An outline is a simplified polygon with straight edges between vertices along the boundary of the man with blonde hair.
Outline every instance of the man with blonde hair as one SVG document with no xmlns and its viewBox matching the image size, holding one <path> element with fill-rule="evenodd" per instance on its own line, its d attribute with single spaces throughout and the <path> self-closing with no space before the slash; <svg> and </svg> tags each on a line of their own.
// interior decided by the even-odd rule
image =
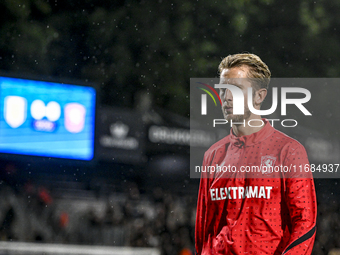
<svg viewBox="0 0 340 255">
<path fill-rule="evenodd" d="M 230 84 L 239 88 L 244 93 L 244 115 L 233 114 L 234 101 L 232 92 L 224 87 L 220 88 L 220 97 L 222 101 L 222 109 L 225 119 L 233 123 L 230 134 L 213 145 L 206 151 L 203 161 L 203 166 L 234 166 L 237 171 L 227 171 L 219 173 L 202 173 L 198 198 L 195 236 L 197 254 L 282 254 L 293 255 L 311 254 L 315 237 L 316 209 L 316 198 L 313 178 L 311 172 L 289 171 L 282 171 L 290 167 L 309 166 L 308 158 L 304 147 L 294 139 L 273 128 L 267 120 L 249 110 L 247 105 L 248 95 L 252 97 L 253 108 L 259 110 L 267 94 L 271 73 L 267 65 L 256 55 L 247 53 L 230 55 L 223 59 L 219 66 L 220 78 L 220 84 Z M 249 119 L 264 123 L 263 125 L 249 126 Z M 258 169 L 261 171 L 242 171 L 242 169 Z M 252 94 L 247 94 L 251 86 Z M 277 172 L 272 169 L 282 169 Z"/>
</svg>

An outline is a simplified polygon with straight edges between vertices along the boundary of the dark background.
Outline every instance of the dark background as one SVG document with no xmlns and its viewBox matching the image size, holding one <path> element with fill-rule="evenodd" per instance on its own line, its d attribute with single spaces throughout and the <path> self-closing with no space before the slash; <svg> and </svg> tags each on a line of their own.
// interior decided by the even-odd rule
<svg viewBox="0 0 340 255">
<path fill-rule="evenodd" d="M 339 60 L 340 44 L 338 28 L 340 22 L 336 15 L 340 9 L 340 2 L 308 1 L 229 1 L 225 2 L 197 1 L 98 1 L 88 0 L 79 1 L 35 0 L 5 0 L 0 3 L 1 20 L 0 69 L 15 72 L 94 81 L 100 84 L 103 104 L 134 107 L 136 93 L 141 90 L 149 92 L 155 105 L 168 109 L 185 116 L 189 113 L 189 77 L 217 77 L 217 67 L 221 59 L 230 53 L 250 52 L 259 55 L 271 69 L 273 77 L 338 77 L 340 73 L 340 64 Z"/>
<path fill-rule="evenodd" d="M 191 77 L 218 77 L 217 67 L 222 58 L 229 54 L 248 52 L 258 54 L 270 68 L 273 77 L 285 78 L 296 77 L 322 77 L 335 78 L 340 76 L 340 44 L 339 23 L 340 1 L 285 1 L 281 0 L 179 1 L 139 1 L 67 0 L 2 0 L 0 4 L 0 71 L 22 76 L 48 77 L 57 80 L 67 80 L 71 79 L 98 84 L 99 98 L 99 107 L 118 107 L 133 111 L 142 110 L 153 112 L 154 119 L 160 118 L 163 125 L 185 126 L 189 115 L 189 86 Z M 154 147 L 149 154 L 144 165 L 136 165 L 128 162 L 116 163 L 100 163 L 90 166 L 66 166 L 62 164 L 36 163 L 34 157 L 29 164 L 20 158 L 1 161 L 2 184 L 5 197 L 0 217 L 1 240 L 38 241 L 48 242 L 159 247 L 163 254 L 178 254 L 184 248 L 193 249 L 193 231 L 194 225 L 191 221 L 196 201 L 198 182 L 189 178 L 189 173 L 184 173 L 183 147 L 163 146 L 161 156 Z M 96 239 L 96 235 L 82 236 L 78 233 L 84 231 L 75 224 L 67 225 L 61 216 L 62 202 L 68 199 L 94 201 L 110 201 L 110 197 L 116 195 L 125 199 L 113 199 L 123 213 L 121 217 L 110 221 L 109 227 L 121 227 L 109 238 Z M 337 179 L 324 180 L 318 179 L 316 185 L 319 202 L 318 235 L 313 254 L 327 254 L 332 248 L 340 247 L 339 187 Z M 321 87 L 317 96 L 318 114 L 323 114 L 324 120 L 308 127 L 320 133 L 324 133 L 327 139 L 339 140 L 338 93 L 321 93 L 332 88 Z M 53 230 L 47 233 L 26 226 L 26 230 L 13 227 L 18 219 L 33 219 L 34 211 L 41 212 L 46 204 L 55 203 L 55 209 L 43 219 L 45 228 Z M 92 230 L 104 233 L 104 226 L 114 212 L 107 212 L 106 216 L 90 215 L 86 220 Z M 185 212 L 186 218 L 178 225 L 168 223 L 177 218 L 170 216 L 176 205 L 188 208 Z M 142 216 L 131 209 L 150 202 L 157 218 Z M 140 217 L 144 220 L 136 237 L 126 237 L 128 226 L 138 226 Z M 47 189 L 54 202 L 49 202 L 40 187 Z M 10 199 L 13 195 L 20 202 L 16 203 Z M 79 215 L 69 211 L 70 223 L 73 215 Z M 173 162 L 164 169 L 164 162 Z M 31 207 L 33 196 L 37 205 Z M 182 162 L 182 167 L 176 167 L 176 162 Z M 114 208 L 106 202 L 104 208 Z M 19 235 L 25 232 L 32 236 Z M 160 159 L 165 155 L 168 160 Z"/>
</svg>

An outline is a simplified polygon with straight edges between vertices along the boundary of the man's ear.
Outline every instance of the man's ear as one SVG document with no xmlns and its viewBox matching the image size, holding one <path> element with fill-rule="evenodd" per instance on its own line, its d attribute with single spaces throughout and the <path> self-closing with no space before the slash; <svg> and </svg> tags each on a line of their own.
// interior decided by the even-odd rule
<svg viewBox="0 0 340 255">
<path fill-rule="evenodd" d="M 254 101 L 255 105 L 261 105 L 265 98 L 267 94 L 267 89 L 263 88 L 260 89 L 255 92 L 255 96 Z"/>
</svg>

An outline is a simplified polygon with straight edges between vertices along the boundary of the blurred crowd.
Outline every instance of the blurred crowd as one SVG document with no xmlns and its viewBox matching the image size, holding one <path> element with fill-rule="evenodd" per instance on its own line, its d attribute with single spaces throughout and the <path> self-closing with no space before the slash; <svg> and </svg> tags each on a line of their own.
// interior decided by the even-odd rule
<svg viewBox="0 0 340 255">
<path fill-rule="evenodd" d="M 141 194 L 136 184 L 132 182 L 126 184 L 126 190 L 99 197 L 94 191 L 86 191 L 86 195 L 79 195 L 75 197 L 61 196 L 55 196 L 47 188 L 29 183 L 18 189 L 12 187 L 4 182 L 0 182 L 0 191 L 0 241 L 12 241 L 35 242 L 71 244 L 101 245 L 116 246 L 147 247 L 154 247 L 160 249 L 163 254 L 175 254 L 187 255 L 194 254 L 194 232 L 196 208 L 195 196 L 178 196 L 157 186 L 150 194 Z"/>
<path fill-rule="evenodd" d="M 194 254 L 194 233 L 196 209 L 196 194 L 181 194 L 155 185 L 150 191 L 145 192 L 133 181 L 124 181 L 123 188 L 115 192 L 109 192 L 104 195 L 90 189 L 84 190 L 76 190 L 68 189 L 61 193 L 47 187 L 29 181 L 20 186 L 1 180 L 0 185 L 0 241 L 9 241 L 37 242 L 52 243 L 144 247 L 154 247 L 159 249 L 163 255 L 187 255 Z M 332 249 L 340 246 L 339 234 L 340 230 L 340 208 L 337 199 L 329 203 L 319 204 L 318 211 L 317 235 L 313 254 L 318 255 L 327 254 Z M 318 190 L 318 196 L 322 198 L 322 190 Z"/>
</svg>

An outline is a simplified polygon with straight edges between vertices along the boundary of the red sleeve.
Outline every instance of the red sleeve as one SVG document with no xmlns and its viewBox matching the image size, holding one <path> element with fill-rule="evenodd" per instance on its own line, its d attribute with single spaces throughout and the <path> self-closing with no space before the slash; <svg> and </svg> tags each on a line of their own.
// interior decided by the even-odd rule
<svg viewBox="0 0 340 255">
<path fill-rule="evenodd" d="M 205 178 L 201 178 L 200 182 L 198 198 L 197 205 L 196 219 L 195 232 L 195 245 L 197 254 L 201 254 L 204 241 L 204 236 L 205 230 L 204 232 L 205 224 L 205 220 L 206 214 L 205 216 L 206 208 L 206 201 L 205 199 L 206 195 L 207 183 L 207 179 Z"/>
<path fill-rule="evenodd" d="M 207 210 L 206 208 L 208 196 L 208 192 L 210 184 L 210 180 L 207 173 L 202 172 L 201 177 L 198 195 L 197 206 L 196 218 L 195 233 L 195 243 L 196 253 L 198 254 L 202 254 L 203 246 L 207 246 L 207 240 L 209 239 L 206 235 L 206 224 Z M 203 166 L 208 166 L 210 161 L 211 161 L 210 157 L 207 152 L 204 157 L 203 164 Z"/>
<path fill-rule="evenodd" d="M 291 226 L 289 241 L 282 254 L 289 255 L 309 255 L 312 251 L 314 243 L 316 230 L 316 222 L 317 206 L 315 188 L 312 173 L 304 171 L 305 167 L 302 167 L 303 172 L 298 171 L 287 174 L 285 181 L 285 201 L 288 208 Z M 300 165 L 305 166 L 309 166 L 307 154 L 304 148 L 300 143 L 296 146 L 289 148 L 284 164 L 285 166 L 296 165 L 297 170 Z"/>
</svg>

